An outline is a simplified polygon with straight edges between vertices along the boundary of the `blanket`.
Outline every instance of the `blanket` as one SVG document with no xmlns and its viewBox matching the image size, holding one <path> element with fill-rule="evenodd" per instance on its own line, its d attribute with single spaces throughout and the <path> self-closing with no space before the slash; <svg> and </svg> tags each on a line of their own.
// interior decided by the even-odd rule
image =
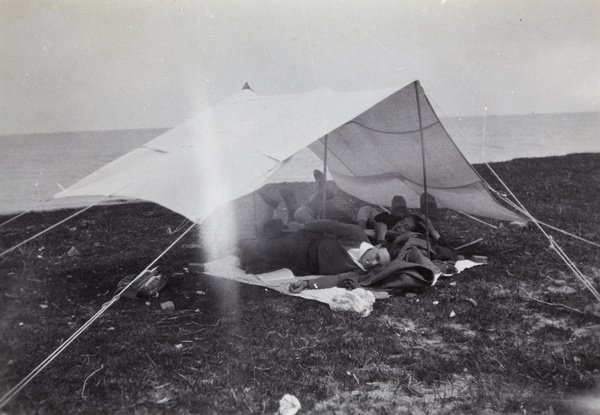
<svg viewBox="0 0 600 415">
<path fill-rule="evenodd" d="M 307 279 L 312 280 L 323 276 L 313 276 L 295 277 L 289 269 L 284 269 L 262 274 L 248 274 L 243 270 L 239 268 L 239 258 L 235 256 L 231 256 L 211 262 L 205 263 L 205 273 L 212 276 L 228 279 L 248 284 L 262 286 L 279 292 L 283 294 L 319 301 L 328 305 L 334 310 L 339 303 L 342 297 L 346 297 L 347 289 L 335 286 L 321 289 L 315 289 L 305 290 L 297 294 L 290 293 L 288 289 L 289 284 L 300 279 Z M 434 274 L 431 280 L 427 285 L 434 285 L 440 277 L 453 275 L 459 273 L 465 269 L 483 264 L 467 260 L 460 260 L 455 263 L 453 273 L 444 273 L 439 272 Z M 391 296 L 387 291 L 373 290 L 374 299 L 384 299 Z M 393 269 L 385 267 L 387 270 L 382 276 L 388 275 L 387 272 Z"/>
</svg>

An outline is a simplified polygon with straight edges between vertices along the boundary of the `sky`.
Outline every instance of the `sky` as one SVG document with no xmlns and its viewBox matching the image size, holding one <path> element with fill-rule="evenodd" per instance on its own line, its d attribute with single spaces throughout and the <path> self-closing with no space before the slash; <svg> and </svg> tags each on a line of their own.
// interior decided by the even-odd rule
<svg viewBox="0 0 600 415">
<path fill-rule="evenodd" d="M 596 0 L 345 0 L 189 0 L 44 1 L 0 0 L 0 135 L 59 132 L 173 127 L 193 117 L 203 106 L 213 104 L 237 92 L 247 81 L 257 94 L 290 94 L 326 87 L 339 91 L 400 88 L 418 78 L 441 116 L 458 116 L 600 111 L 600 3 Z"/>
</svg>

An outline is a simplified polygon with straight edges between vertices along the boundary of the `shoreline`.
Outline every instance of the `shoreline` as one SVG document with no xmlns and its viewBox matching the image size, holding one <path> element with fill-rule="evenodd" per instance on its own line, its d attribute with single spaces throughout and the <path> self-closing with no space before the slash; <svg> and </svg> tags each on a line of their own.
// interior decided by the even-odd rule
<svg viewBox="0 0 600 415">
<path fill-rule="evenodd" d="M 43 135 L 5 137 L 1 139 L 0 166 L 0 205 L 4 213 L 27 210 L 46 200 L 62 189 L 67 188 L 96 170 L 157 137 L 166 130 L 147 129 L 115 131 L 58 133 Z M 600 141 L 597 136 L 600 131 L 600 112 L 480 117 L 454 117 L 446 120 L 442 119 L 442 123 L 467 160 L 474 164 L 504 161 L 523 157 L 535 158 L 576 153 L 600 153 Z M 324 163 L 306 148 L 296 155 L 293 169 L 286 171 L 280 178 L 275 173 L 275 179 L 288 182 L 312 180 L 311 172 L 315 168 L 322 168 Z M 17 199 L 25 201 L 17 205 L 13 202 Z"/>
<path fill-rule="evenodd" d="M 100 206 L 104 206 L 133 203 L 147 203 L 142 200 L 127 199 L 113 200 L 102 200 L 106 197 L 98 196 L 90 196 L 86 197 L 77 197 L 72 201 L 68 199 L 52 199 L 38 206 L 42 202 L 38 201 L 28 207 L 24 207 L 14 210 L 7 210 L 3 211 L 0 207 L 0 219 L 21 214 L 25 212 L 36 212 L 81 209 L 96 203 Z M 532 160 L 559 157 L 600 154 L 600 152 L 586 152 L 557 155 L 534 157 L 518 157 L 508 160 L 491 162 L 473 163 L 473 167 L 478 171 L 484 168 L 487 164 L 494 165 L 500 165 L 518 160 Z M 296 181 L 282 180 L 281 183 L 299 184 L 312 182 L 312 173 L 306 177 L 306 181 Z M 307 172 L 312 172 L 313 168 L 323 168 L 317 162 L 312 165 L 307 166 Z M 278 183 L 270 183 L 265 186 L 277 186 Z M 274 177 L 278 177 L 276 173 Z"/>
</svg>

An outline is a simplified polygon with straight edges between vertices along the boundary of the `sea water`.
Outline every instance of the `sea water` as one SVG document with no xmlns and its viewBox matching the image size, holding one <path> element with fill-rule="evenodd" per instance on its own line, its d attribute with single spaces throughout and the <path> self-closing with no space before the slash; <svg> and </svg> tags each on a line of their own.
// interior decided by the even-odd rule
<svg viewBox="0 0 600 415">
<path fill-rule="evenodd" d="M 24 211 L 28 210 L 46 201 L 64 188 L 68 187 L 104 165 L 167 131 L 167 129 L 145 129 L 140 130 L 105 131 L 97 132 L 73 132 L 42 134 L 0 136 L 0 214 Z M 86 200 L 81 199 L 76 203 L 85 204 Z M 62 204 L 53 202 L 58 208 Z M 64 206 L 69 206 L 69 202 L 65 201 Z"/>
<path fill-rule="evenodd" d="M 146 129 L 96 132 L 76 132 L 43 134 L 0 136 L 0 214 L 28 210 L 46 201 L 53 195 L 113 160 L 167 131 L 167 129 Z M 600 113 L 585 113 L 517 115 L 513 116 L 463 117 L 443 119 L 443 124 L 467 159 L 474 164 L 478 163 L 503 161 L 524 157 L 542 157 L 575 153 L 600 152 Z M 312 169 L 322 168 L 322 161 L 306 149 L 299 156 L 295 166 L 300 171 L 291 172 L 291 176 L 282 175 L 278 180 L 289 181 L 303 177 L 308 181 L 312 179 Z M 60 204 L 54 201 L 47 206 L 68 206 L 72 203 L 67 200 Z M 85 205 L 87 201 L 79 199 L 73 205 Z"/>
</svg>

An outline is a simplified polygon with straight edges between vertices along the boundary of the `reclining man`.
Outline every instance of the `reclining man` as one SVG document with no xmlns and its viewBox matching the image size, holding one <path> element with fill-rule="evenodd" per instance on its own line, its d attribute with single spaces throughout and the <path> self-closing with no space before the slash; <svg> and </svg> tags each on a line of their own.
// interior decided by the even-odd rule
<svg viewBox="0 0 600 415">
<path fill-rule="evenodd" d="M 311 289 L 335 287 L 354 288 L 360 287 L 380 291 L 385 291 L 391 294 L 409 291 L 418 291 L 431 285 L 435 280 L 435 275 L 439 272 L 457 272 L 452 263 L 457 259 L 456 253 L 450 248 L 444 245 L 445 241 L 433 225 L 431 220 L 425 221 L 425 217 L 419 214 L 409 214 L 404 197 L 396 196 L 393 200 L 391 213 L 378 213 L 374 210 L 370 212 L 363 208 L 359 216 L 360 228 L 364 230 L 370 218 L 375 231 L 378 242 L 386 244 L 394 259 L 386 267 L 373 269 L 368 273 L 345 272 L 334 275 L 328 275 L 295 281 L 288 286 L 291 293 L 299 293 L 306 289 Z M 428 210 L 437 216 L 437 206 L 428 206 Z M 426 233 L 429 237 L 429 245 L 426 240 Z M 428 229 L 425 233 L 425 225 Z"/>
<path fill-rule="evenodd" d="M 327 188 L 324 173 L 317 169 L 312 172 L 318 187 L 317 191 L 311 195 L 309 199 L 306 203 L 300 204 L 293 192 L 288 189 L 283 188 L 278 190 L 285 204 L 288 214 L 288 222 L 306 223 L 319 218 L 336 220 L 343 223 L 354 223 L 351 217 L 346 213 L 335 207 L 335 204 L 329 203 L 334 197 L 333 192 Z"/>
<path fill-rule="evenodd" d="M 456 261 L 457 256 L 453 249 L 449 246 L 443 235 L 438 230 L 439 225 L 437 203 L 434 196 L 422 194 L 421 199 L 420 213 L 410 213 L 407 207 L 405 199 L 401 196 L 394 196 L 390 213 L 378 213 L 376 209 L 370 206 L 361 207 L 358 214 L 359 224 L 364 230 L 370 227 L 375 229 L 377 243 L 384 245 L 389 244 L 401 247 L 408 243 L 418 247 L 427 255 L 427 243 L 426 234 L 429 238 L 430 258 L 445 261 Z M 426 208 L 429 218 L 426 222 L 424 215 Z"/>
<path fill-rule="evenodd" d="M 410 214 L 403 196 L 393 196 L 390 213 L 384 212 L 369 205 L 360 208 L 357 215 L 357 224 L 364 229 L 375 229 L 376 235 L 373 242 L 382 245 L 390 244 L 394 242 L 396 246 L 405 243 L 411 238 L 421 239 L 425 244 L 423 248 L 425 253 L 427 248 L 426 234 L 428 233 L 432 259 L 447 260 L 456 260 L 456 255 L 439 232 L 438 207 L 435 198 L 431 195 L 421 194 L 420 209 L 422 214 L 428 213 L 427 229 L 424 215 Z M 305 223 L 312 221 L 319 217 L 323 217 L 323 209 L 326 213 L 324 218 L 335 220 L 344 223 L 356 223 L 349 215 L 328 204 L 324 209 L 324 201 L 333 199 L 333 193 L 326 186 L 324 174 L 319 170 L 314 170 L 313 175 L 318 185 L 318 189 L 305 204 L 299 204 L 293 192 L 287 189 L 278 189 L 285 203 L 288 213 L 288 223 L 294 222 Z M 261 195 L 267 204 L 279 203 Z"/>
<path fill-rule="evenodd" d="M 242 241 L 239 246 L 240 266 L 248 273 L 262 273 L 284 268 L 290 269 L 296 276 L 311 275 L 331 275 L 354 271 L 365 272 L 376 267 L 385 265 L 390 262 L 390 253 L 387 248 L 371 244 L 363 229 L 356 225 L 341 223 L 333 220 L 321 219 L 302 224 L 295 222 L 288 223 L 287 228 L 278 233 L 273 231 L 273 226 L 277 221 L 268 222 L 264 225 L 271 237 L 264 237 Z"/>
</svg>

